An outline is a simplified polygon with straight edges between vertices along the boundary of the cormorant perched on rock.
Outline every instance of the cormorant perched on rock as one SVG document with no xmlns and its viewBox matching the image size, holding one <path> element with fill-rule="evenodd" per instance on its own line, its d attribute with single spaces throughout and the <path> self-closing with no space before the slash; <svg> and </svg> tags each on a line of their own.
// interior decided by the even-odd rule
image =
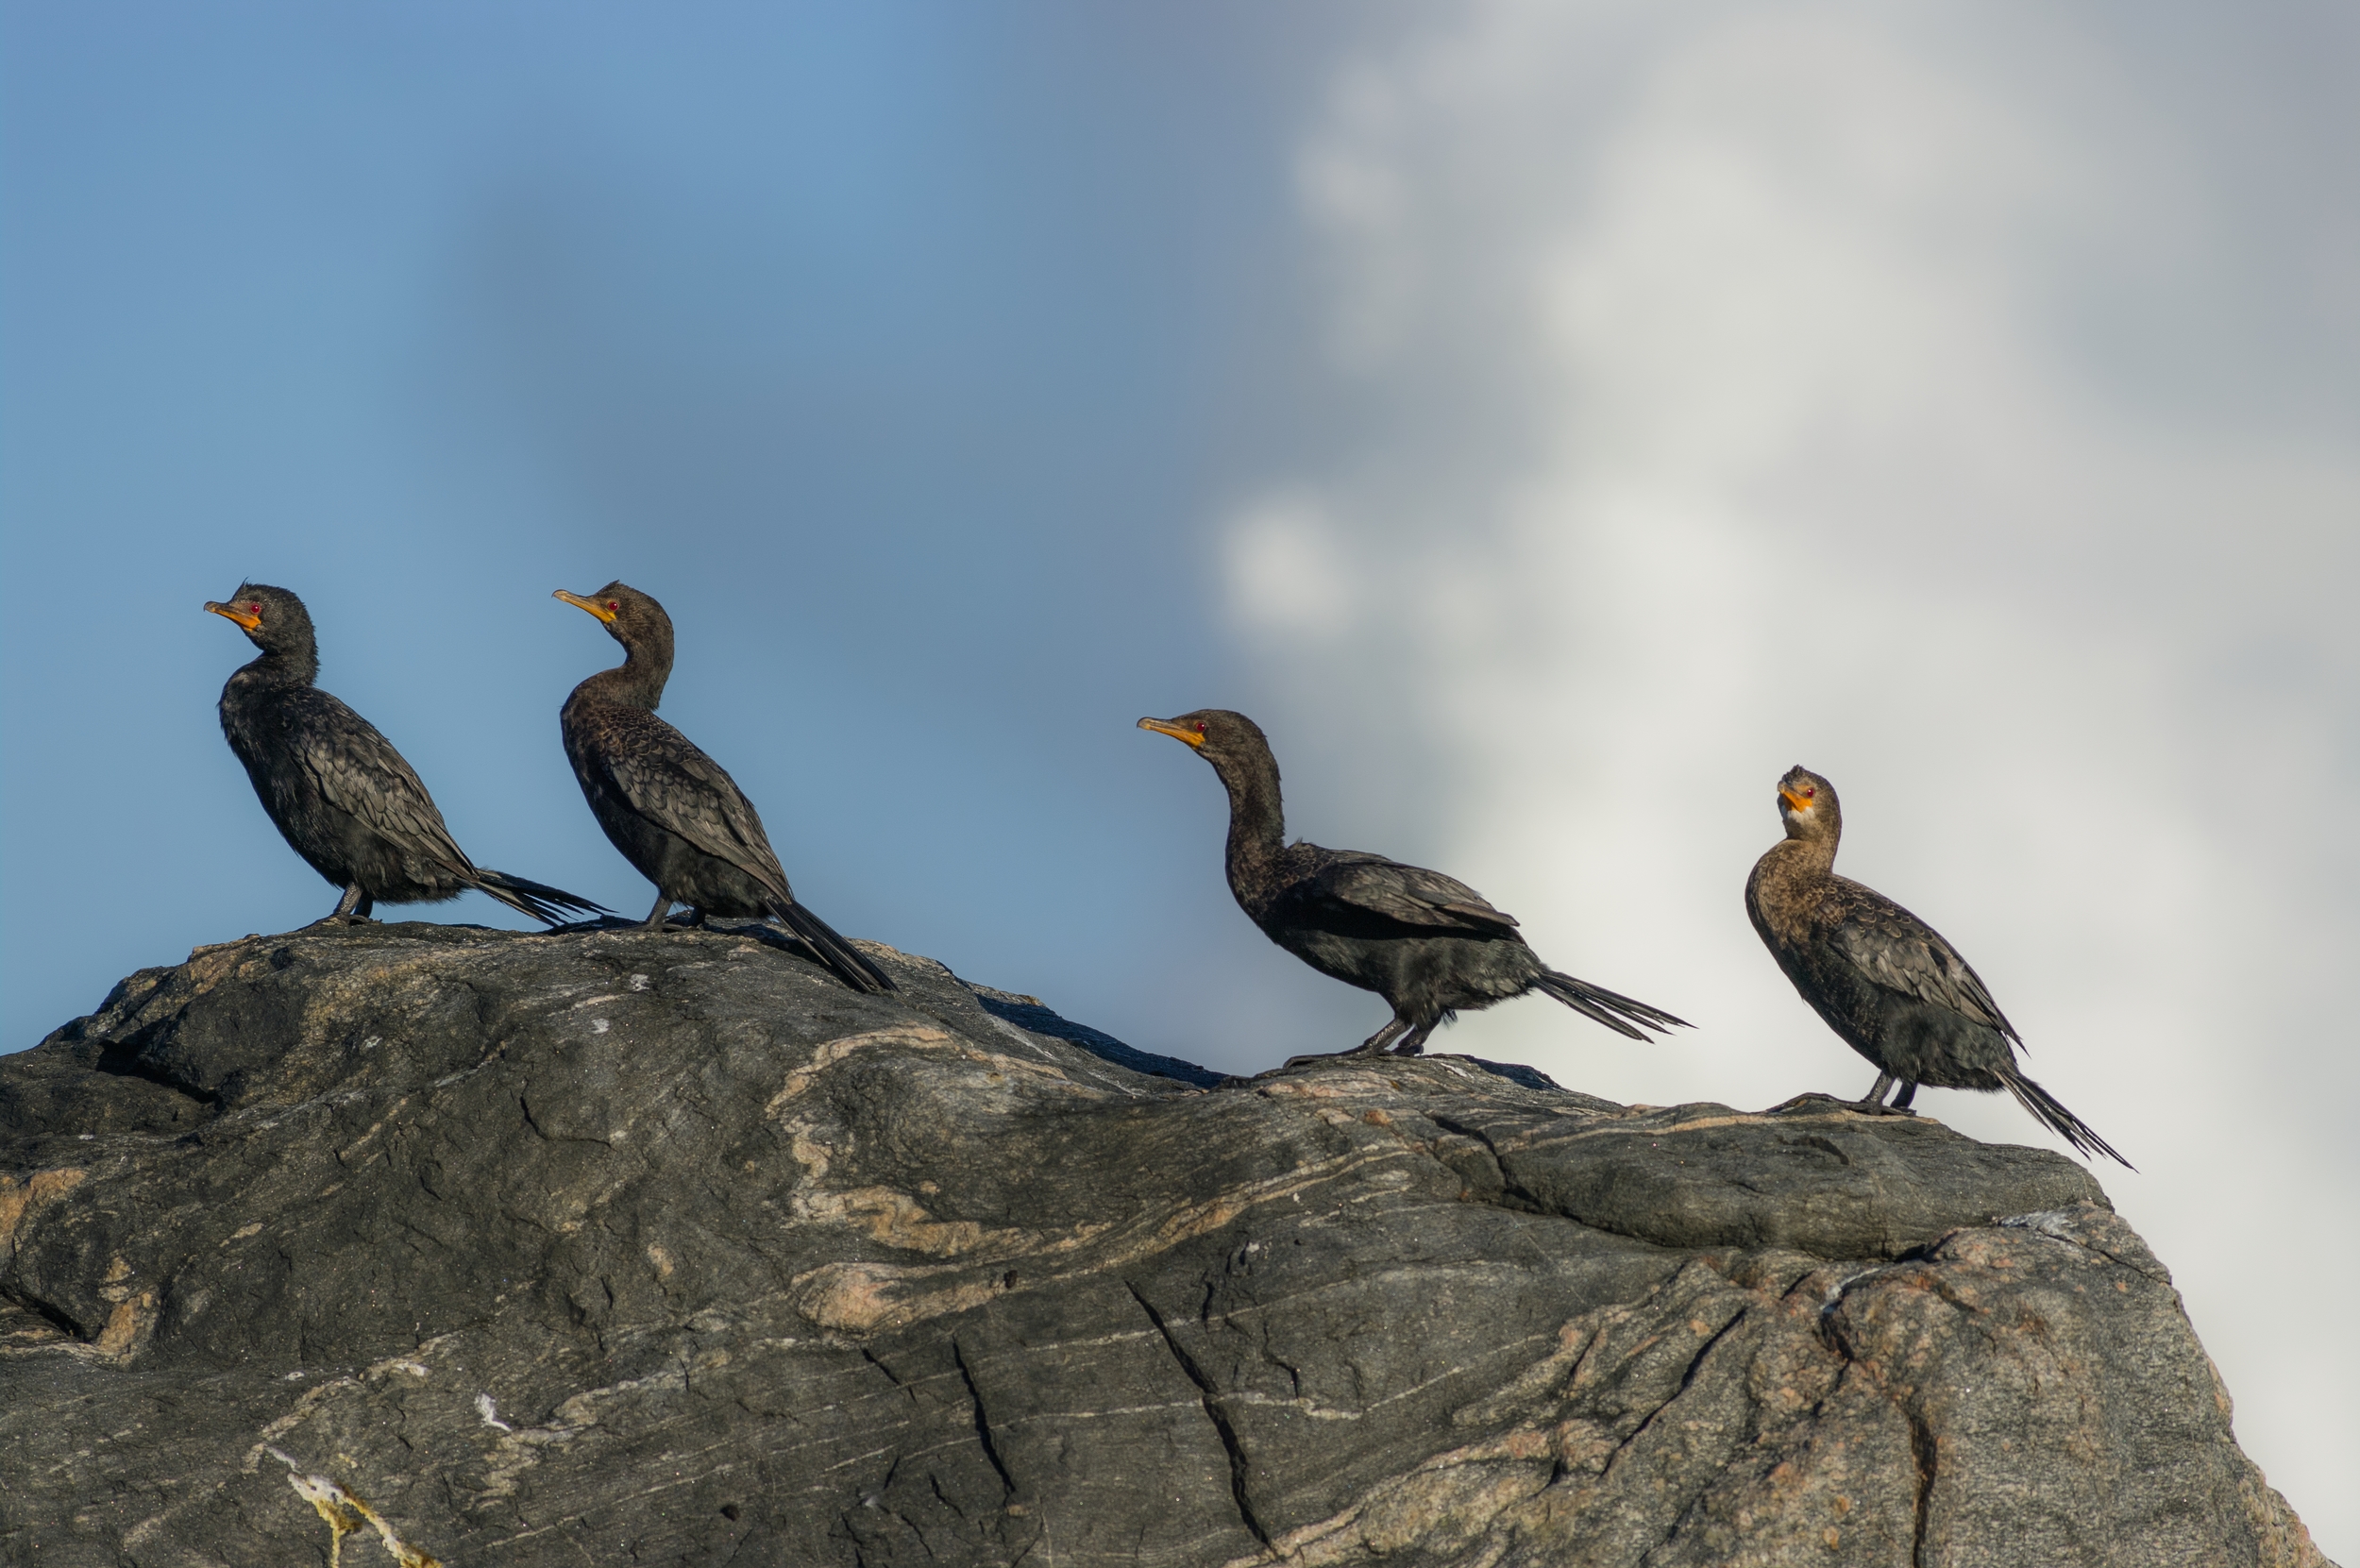
<svg viewBox="0 0 2360 1568">
<path fill-rule="evenodd" d="M 668 615 L 654 599 L 617 581 L 587 597 L 558 589 L 553 596 L 594 615 L 627 650 L 624 664 L 593 675 L 575 687 L 561 712 L 566 753 L 593 813 L 615 848 L 659 888 L 647 929 L 661 930 L 674 902 L 693 905 L 692 925 L 709 917 L 774 917 L 801 938 L 832 971 L 856 990 L 874 993 L 896 988 L 886 973 L 796 899 L 754 808 L 725 770 L 656 713 L 673 664 L 673 630 Z"/>
<path fill-rule="evenodd" d="M 312 621 L 298 596 L 282 588 L 246 582 L 226 602 L 207 602 L 203 608 L 235 622 L 262 653 L 232 674 L 220 696 L 220 719 L 228 743 L 244 767 L 263 806 L 291 847 L 343 894 L 329 921 L 366 919 L 375 904 L 447 902 L 470 886 L 549 924 L 608 912 L 601 906 L 554 887 L 475 866 L 455 841 L 419 776 L 379 732 L 340 700 L 313 685 L 319 665 Z"/>
<path fill-rule="evenodd" d="M 1140 718 L 1138 726 L 1180 739 L 1210 763 L 1230 795 L 1231 817 L 1225 857 L 1227 879 L 1238 903 L 1272 940 L 1324 974 L 1381 995 L 1393 1006 L 1394 1018 L 1355 1050 L 1419 1055 L 1432 1031 L 1462 1010 L 1475 1010 L 1538 989 L 1620 1034 L 1644 1040 L 1646 1030 L 1687 1025 L 1672 1015 L 1545 967 L 1519 934 L 1516 920 L 1457 880 L 1369 852 L 1330 851 L 1303 841 L 1285 845 L 1279 770 L 1263 732 L 1250 718 L 1230 710 L 1200 710 L 1170 719 Z"/>
<path fill-rule="evenodd" d="M 1838 1036 L 1880 1071 L 1862 1107 L 1907 1109 L 1919 1085 L 1989 1091 L 2007 1088 L 2026 1109 L 2079 1151 L 2128 1161 L 2016 1066 L 2014 1048 L 2022 1042 L 1975 971 L 1945 938 L 1899 904 L 1831 870 L 1843 829 L 1838 797 L 1827 780 L 1798 766 L 1780 779 L 1778 795 L 1786 836 L 1759 860 L 1746 884 L 1746 907 L 1755 929 L 1797 990 Z M 1897 1081 L 1901 1090 L 1889 1108 L 1883 1099 Z"/>
</svg>

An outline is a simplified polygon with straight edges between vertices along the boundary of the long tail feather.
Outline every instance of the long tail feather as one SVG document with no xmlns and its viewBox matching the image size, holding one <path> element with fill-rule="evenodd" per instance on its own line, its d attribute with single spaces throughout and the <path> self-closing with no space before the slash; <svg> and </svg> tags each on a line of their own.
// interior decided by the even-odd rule
<svg viewBox="0 0 2360 1568">
<path fill-rule="evenodd" d="M 473 885 L 499 902 L 551 925 L 614 913 L 604 906 L 552 886 L 495 870 L 477 868 Z"/>
<path fill-rule="evenodd" d="M 2103 1155 L 2129 1169 L 2136 1168 L 2037 1083 L 2011 1070 L 2002 1070 L 2000 1075 L 2004 1084 L 2023 1107 L 2078 1151 L 2087 1155 Z"/>
<path fill-rule="evenodd" d="M 1648 1039 L 1646 1029 L 1667 1032 L 1671 1027 L 1691 1027 L 1686 1020 L 1657 1008 L 1559 971 L 1545 969 L 1534 983 L 1540 989 L 1577 1012 L 1630 1038 Z"/>
<path fill-rule="evenodd" d="M 856 991 L 873 994 L 892 991 L 897 988 L 888 974 L 801 902 L 772 900 L 768 905 L 773 915 L 803 940 L 831 970 Z"/>
</svg>

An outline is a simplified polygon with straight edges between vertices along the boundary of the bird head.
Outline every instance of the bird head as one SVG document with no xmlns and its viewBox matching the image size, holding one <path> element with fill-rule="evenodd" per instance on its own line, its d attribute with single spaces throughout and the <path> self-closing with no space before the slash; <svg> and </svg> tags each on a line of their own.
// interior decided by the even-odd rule
<svg viewBox="0 0 2360 1568">
<path fill-rule="evenodd" d="M 1189 746 L 1221 772 L 1229 765 L 1249 763 L 1271 755 L 1266 735 L 1253 720 L 1235 711 L 1205 708 L 1169 719 L 1140 717 L 1137 727 L 1172 736 Z"/>
<path fill-rule="evenodd" d="M 598 619 L 610 634 L 628 649 L 659 644 L 668 659 L 672 638 L 672 625 L 663 606 L 651 597 L 617 581 L 586 596 L 561 589 L 554 591 L 553 597 L 580 608 Z"/>
<path fill-rule="evenodd" d="M 234 622 L 257 647 L 272 652 L 312 648 L 314 640 L 312 623 L 299 597 L 285 589 L 248 582 L 240 585 L 227 601 L 207 601 L 202 608 Z"/>
<path fill-rule="evenodd" d="M 1781 815 L 1788 838 L 1813 839 L 1837 836 L 1841 830 L 1840 806 L 1835 790 L 1827 779 L 1796 765 L 1782 777 L 1778 787 Z"/>
</svg>

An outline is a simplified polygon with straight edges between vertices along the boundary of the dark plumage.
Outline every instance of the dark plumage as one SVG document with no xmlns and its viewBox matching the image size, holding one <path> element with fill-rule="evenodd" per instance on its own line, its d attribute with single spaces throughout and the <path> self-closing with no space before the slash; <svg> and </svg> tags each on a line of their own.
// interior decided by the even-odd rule
<svg viewBox="0 0 2360 1568">
<path fill-rule="evenodd" d="M 581 682 L 562 709 L 565 748 L 592 812 L 615 848 L 659 889 L 647 927 L 660 931 L 673 902 L 694 906 L 693 924 L 710 916 L 775 918 L 801 937 L 843 982 L 865 993 L 893 990 L 889 976 L 796 899 L 754 808 L 725 770 L 656 713 L 673 664 L 673 628 L 667 614 L 653 598 L 616 582 L 587 597 L 558 589 L 554 596 L 595 615 L 626 649 L 625 663 Z"/>
<path fill-rule="evenodd" d="M 1897 903 L 1831 870 L 1842 832 L 1841 806 L 1829 781 L 1797 766 L 1781 779 L 1778 793 L 1786 837 L 1760 859 L 1747 881 L 1745 904 L 1756 930 L 1795 988 L 1838 1036 L 1880 1071 L 1863 1104 L 1883 1108 L 1884 1095 L 1899 1083 L 1894 1108 L 1907 1108 L 1918 1085 L 1985 1091 L 2009 1090 L 2025 1108 L 2078 1150 L 2129 1163 L 2082 1121 L 2015 1067 L 2014 1049 L 2022 1041 L 1976 972 L 1938 933 Z"/>
<path fill-rule="evenodd" d="M 300 599 L 281 588 L 247 582 L 227 603 L 208 602 L 204 608 L 237 623 L 262 654 L 232 674 L 221 694 L 219 715 L 228 742 L 244 765 L 263 806 L 292 849 L 344 894 L 329 919 L 366 919 L 375 904 L 447 902 L 470 886 L 548 924 L 607 912 L 601 906 L 550 886 L 475 866 L 457 845 L 428 791 L 411 766 L 375 728 L 340 700 L 313 685 L 319 665 L 313 625 Z"/>
<path fill-rule="evenodd" d="M 1453 878 L 1366 852 L 1331 851 L 1302 841 L 1285 845 L 1279 770 L 1262 730 L 1243 715 L 1224 710 L 1201 710 L 1168 720 L 1140 718 L 1138 726 L 1181 739 L 1209 762 L 1230 794 L 1231 817 L 1225 858 L 1227 879 L 1238 903 L 1272 940 L 1324 974 L 1385 997 L 1395 1016 L 1356 1050 L 1418 1055 L 1434 1029 L 1462 1010 L 1475 1010 L 1538 989 L 1616 1032 L 1644 1040 L 1646 1029 L 1686 1025 L 1672 1015 L 1545 967 L 1516 930 L 1519 922 Z"/>
</svg>

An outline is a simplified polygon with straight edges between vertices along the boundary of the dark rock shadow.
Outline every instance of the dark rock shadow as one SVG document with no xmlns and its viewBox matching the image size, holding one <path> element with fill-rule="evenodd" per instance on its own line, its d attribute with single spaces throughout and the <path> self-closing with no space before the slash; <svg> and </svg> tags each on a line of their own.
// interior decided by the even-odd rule
<svg viewBox="0 0 2360 1568">
<path fill-rule="evenodd" d="M 1178 1058 L 1139 1051 L 1104 1033 L 1066 1019 L 1035 999 L 963 981 L 985 1011 L 1022 1030 L 1067 1041 L 1110 1063 L 1134 1071 L 1173 1079 L 1198 1087 L 1212 1088 L 1228 1081 L 1228 1076 Z"/>
<path fill-rule="evenodd" d="M 1553 1078 L 1537 1069 L 1524 1064 L 1498 1062 L 1468 1055 L 1456 1055 L 1453 1059 L 1466 1063 L 1529 1089 L 1562 1093 L 1568 1091 Z"/>
</svg>

